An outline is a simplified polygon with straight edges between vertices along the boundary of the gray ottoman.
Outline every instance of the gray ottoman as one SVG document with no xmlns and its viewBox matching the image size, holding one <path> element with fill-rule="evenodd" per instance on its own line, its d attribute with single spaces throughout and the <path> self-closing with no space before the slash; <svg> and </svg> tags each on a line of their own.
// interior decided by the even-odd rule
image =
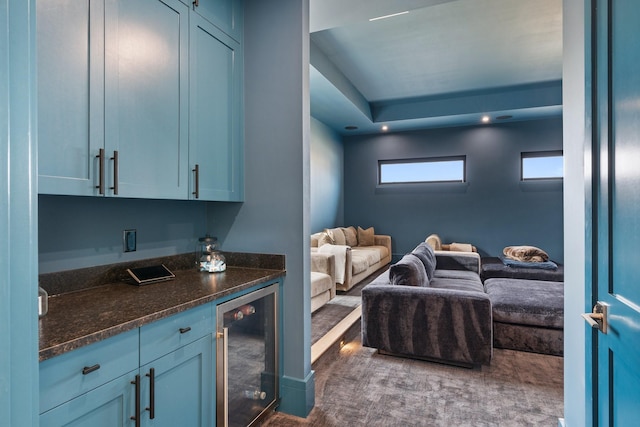
<svg viewBox="0 0 640 427">
<path fill-rule="evenodd" d="M 564 282 L 503 278 L 492 278 L 485 281 L 484 286 L 492 304 L 494 347 L 554 355 L 563 356 L 564 292 Z"/>
</svg>

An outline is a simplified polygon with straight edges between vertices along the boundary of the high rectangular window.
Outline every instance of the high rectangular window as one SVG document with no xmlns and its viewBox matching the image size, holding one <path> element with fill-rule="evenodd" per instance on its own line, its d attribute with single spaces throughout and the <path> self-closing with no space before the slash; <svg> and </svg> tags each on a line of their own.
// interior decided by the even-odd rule
<svg viewBox="0 0 640 427">
<path fill-rule="evenodd" d="M 521 181 L 529 180 L 552 179 L 563 179 L 563 155 L 562 151 L 546 151 L 544 152 L 525 152 L 521 153 Z"/>
<path fill-rule="evenodd" d="M 455 157 L 449 157 L 379 161 L 379 184 L 416 183 L 451 182 L 465 182 L 465 164 L 466 160 L 465 156 L 459 156 Z"/>
</svg>

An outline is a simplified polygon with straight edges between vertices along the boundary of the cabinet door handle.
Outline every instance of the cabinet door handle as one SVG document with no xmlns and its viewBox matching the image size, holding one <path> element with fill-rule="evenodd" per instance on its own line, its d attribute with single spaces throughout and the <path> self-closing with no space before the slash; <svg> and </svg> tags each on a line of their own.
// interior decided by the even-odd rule
<svg viewBox="0 0 640 427">
<path fill-rule="evenodd" d="M 136 375 L 134 380 L 130 383 L 135 385 L 135 415 L 130 417 L 131 420 L 135 420 L 135 427 L 140 427 L 140 375 Z"/>
<path fill-rule="evenodd" d="M 194 6 L 197 7 L 199 6 L 199 0 L 194 0 L 193 3 Z"/>
<path fill-rule="evenodd" d="M 97 188 L 100 195 L 105 195 L 105 173 L 104 169 L 105 155 L 105 151 L 103 148 L 99 148 L 99 154 L 95 157 L 100 160 L 98 160 L 98 179 L 99 177 L 98 185 L 94 188 Z"/>
<path fill-rule="evenodd" d="M 119 170 L 119 154 L 117 150 L 115 150 L 113 155 L 114 156 L 109 159 L 113 160 L 113 186 L 109 188 L 112 189 L 114 195 L 118 195 Z"/>
<path fill-rule="evenodd" d="M 96 364 L 94 365 L 89 367 L 85 366 L 82 371 L 82 375 L 86 375 L 100 369 L 100 364 Z"/>
<path fill-rule="evenodd" d="M 199 165 L 195 163 L 195 167 L 192 171 L 194 172 L 194 190 L 192 193 L 195 197 L 197 200 L 199 197 Z"/>
<path fill-rule="evenodd" d="M 150 406 L 145 408 L 150 414 L 150 419 L 155 419 L 155 369 L 150 367 L 149 373 L 145 376 L 149 377 L 150 393 L 150 401 L 149 399 Z"/>
<path fill-rule="evenodd" d="M 181 328 L 180 327 L 179 332 L 182 334 L 186 333 L 190 331 L 191 331 L 191 327 L 187 327 L 185 328 Z"/>
</svg>

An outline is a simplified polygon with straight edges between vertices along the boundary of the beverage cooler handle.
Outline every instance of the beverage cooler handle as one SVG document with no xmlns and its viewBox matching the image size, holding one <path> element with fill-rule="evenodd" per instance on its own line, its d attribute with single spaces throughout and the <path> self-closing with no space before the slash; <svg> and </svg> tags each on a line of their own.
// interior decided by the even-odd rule
<svg viewBox="0 0 640 427">
<path fill-rule="evenodd" d="M 222 335 L 223 343 L 223 388 L 224 410 L 225 411 L 224 418 L 224 427 L 228 427 L 228 405 L 229 401 L 228 390 L 228 327 L 223 327 L 223 337 Z"/>
</svg>

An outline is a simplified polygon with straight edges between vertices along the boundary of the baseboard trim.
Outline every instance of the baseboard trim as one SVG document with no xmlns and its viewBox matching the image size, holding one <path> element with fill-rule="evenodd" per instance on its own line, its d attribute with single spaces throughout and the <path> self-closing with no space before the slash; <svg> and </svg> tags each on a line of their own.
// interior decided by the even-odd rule
<svg viewBox="0 0 640 427">
<path fill-rule="evenodd" d="M 335 343 L 341 339 L 353 324 L 359 320 L 361 316 L 362 310 L 361 306 L 357 306 L 357 307 L 321 338 L 311 347 L 311 364 L 315 363 L 317 359 Z"/>
<path fill-rule="evenodd" d="M 295 416 L 306 418 L 315 405 L 315 373 L 312 369 L 305 379 L 301 379 L 283 376 L 280 381 L 280 395 L 281 397 L 280 404 L 277 410 Z"/>
</svg>

